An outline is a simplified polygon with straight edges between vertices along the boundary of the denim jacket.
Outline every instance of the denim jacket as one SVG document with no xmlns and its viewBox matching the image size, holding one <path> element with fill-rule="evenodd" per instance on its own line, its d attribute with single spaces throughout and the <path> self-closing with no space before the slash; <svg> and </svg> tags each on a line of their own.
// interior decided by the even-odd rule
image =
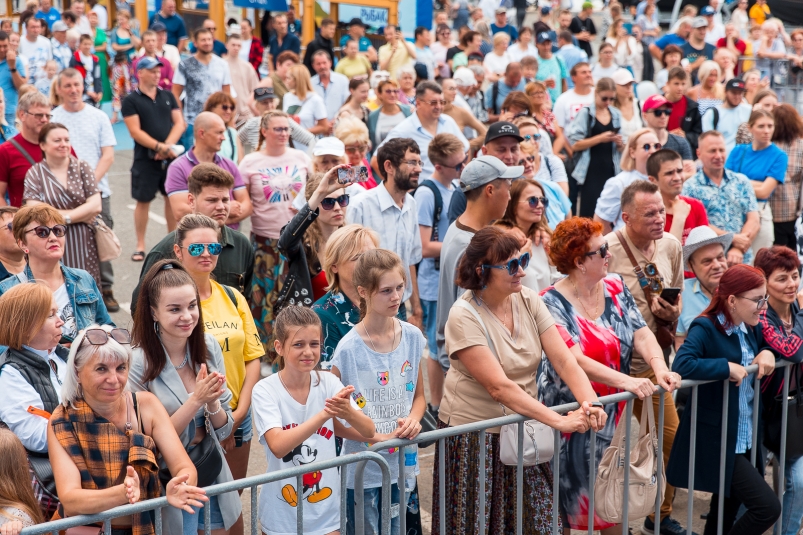
<svg viewBox="0 0 803 535">
<path fill-rule="evenodd" d="M 95 323 L 102 325 L 108 325 L 115 326 L 101 297 L 101 293 L 97 286 L 93 277 L 84 270 L 68 267 L 61 264 L 61 268 L 65 279 L 66 289 L 72 303 L 75 315 L 77 329 L 81 330 Z M 20 282 L 19 277 L 10 277 L 0 282 L 0 296 Z M 29 280 L 35 279 L 29 267 L 26 264 L 25 273 Z"/>
<path fill-rule="evenodd" d="M 588 138 L 593 127 L 596 121 L 595 115 L 596 115 L 595 103 L 591 103 L 590 106 L 582 108 L 570 125 L 567 127 L 566 135 L 572 145 L 581 140 Z M 580 185 L 584 184 L 590 164 L 590 152 L 588 149 L 579 153 L 575 153 L 575 165 L 572 175 Z M 621 172 L 620 165 L 622 154 L 617 148 L 616 144 L 612 144 L 614 171 L 614 176 Z M 612 106 L 608 107 L 611 114 L 612 126 L 617 129 L 621 127 L 621 112 Z"/>
</svg>

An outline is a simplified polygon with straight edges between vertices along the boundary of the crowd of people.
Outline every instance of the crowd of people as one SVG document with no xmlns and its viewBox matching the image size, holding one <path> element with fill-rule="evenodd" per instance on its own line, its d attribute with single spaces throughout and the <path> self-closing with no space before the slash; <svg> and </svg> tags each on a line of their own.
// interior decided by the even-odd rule
<svg viewBox="0 0 803 535">
<path fill-rule="evenodd" d="M 783 535 L 797 534 L 803 520 L 803 449 L 787 446 L 782 500 L 764 480 L 765 454 L 750 462 L 753 445 L 780 458 L 784 375 L 775 362 L 792 361 L 796 388 L 803 359 L 800 271 L 803 124 L 793 92 L 776 92 L 773 75 L 779 62 L 803 72 L 803 29 L 788 33 L 763 0 L 738 0 L 725 24 L 717 0 L 699 9 L 688 5 L 668 32 L 659 25 L 655 0 L 607 4 L 600 13 L 587 1 L 578 13 L 537 6 L 533 25 L 517 1 L 515 21 L 495 2 L 455 2 L 408 38 L 389 24 L 380 47 L 360 19 L 350 20 L 338 42 L 336 21 L 323 19 L 314 40 L 302 47 L 293 11 L 263 18 L 259 39 L 250 20 L 229 21 L 224 42 L 211 18 L 190 34 L 173 0 L 164 0 L 145 30 L 122 8 L 112 29 L 103 5 L 76 0 L 63 15 L 44 0 L 23 12 L 18 28 L 0 24 L 0 346 L 0 535 L 15 535 L 28 526 L 166 495 L 162 524 L 171 533 L 243 533 L 241 497 L 234 491 L 208 497 L 204 487 L 245 478 L 253 439 L 262 445 L 269 473 L 362 451 L 376 443 L 516 413 L 561 430 L 558 527 L 614 534 L 623 529 L 591 510 L 590 478 L 627 412 L 624 403 L 601 404 L 600 397 L 624 391 L 634 394 L 633 415 L 662 412 L 664 491 L 659 515 L 643 518 L 642 534 L 687 532 L 672 514 L 676 487 L 712 493 L 704 534 L 725 533 L 762 534 L 780 519 Z M 517 471 L 503 460 L 499 428 L 448 437 L 433 469 L 432 533 L 476 533 L 482 517 L 488 533 L 509 533 L 516 525 Z M 344 497 L 337 467 L 266 484 L 259 495 L 259 521 L 266 534 L 294 532 L 302 500 L 305 532 L 338 533 L 343 500 L 348 534 L 355 526 L 355 464 L 348 464 Z M 130 168 L 136 248 L 126 261 L 143 263 L 131 304 L 131 329 L 115 325 L 114 271 L 99 234 L 114 228 L 108 177 L 117 144 L 112 124 L 121 118 L 135 144 Z M 419 491 L 417 450 L 388 449 L 380 450 L 391 470 L 391 532 L 398 535 L 401 514 L 415 523 Z M 523 533 L 552 530 L 553 474 L 548 463 L 523 467 Z M 377 534 L 382 522 L 381 469 L 370 463 L 364 473 L 364 526 Z M 154 517 L 147 512 L 112 520 L 113 535 L 155 534 Z M 156 244 L 145 243 L 150 206 L 159 192 L 163 195 L 167 234 Z M 721 382 L 699 385 L 696 423 L 679 389 L 682 379 L 728 381 L 730 402 L 723 407 Z M 725 467 L 724 510 L 719 512 L 720 465 Z M 580 409 L 560 415 L 549 408 L 574 401 Z M 479 496 L 480 452 L 484 452 L 485 496 Z"/>
</svg>

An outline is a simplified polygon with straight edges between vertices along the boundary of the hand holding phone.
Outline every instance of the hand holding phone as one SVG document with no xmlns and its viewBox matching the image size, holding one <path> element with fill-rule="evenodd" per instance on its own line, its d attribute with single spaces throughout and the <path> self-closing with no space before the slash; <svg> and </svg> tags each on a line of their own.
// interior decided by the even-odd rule
<svg viewBox="0 0 803 535">
<path fill-rule="evenodd" d="M 665 287 L 661 292 L 660 297 L 672 305 L 676 305 L 682 288 Z"/>
<path fill-rule="evenodd" d="M 346 184 L 366 182 L 368 179 L 367 167 L 363 165 L 358 166 L 354 166 L 346 168 L 342 168 L 338 169 L 338 182 L 345 185 Z"/>
</svg>

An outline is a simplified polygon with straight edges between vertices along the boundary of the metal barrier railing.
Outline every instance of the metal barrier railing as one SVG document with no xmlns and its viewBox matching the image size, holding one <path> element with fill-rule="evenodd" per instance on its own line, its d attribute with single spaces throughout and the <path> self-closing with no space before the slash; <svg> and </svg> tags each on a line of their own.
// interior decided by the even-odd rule
<svg viewBox="0 0 803 535">
<path fill-rule="evenodd" d="M 514 423 L 519 425 L 516 502 L 517 518 L 516 534 L 522 535 L 523 485 L 523 424 L 528 418 L 517 414 L 423 433 L 413 440 L 396 439 L 374 444 L 366 451 L 333 459 L 211 486 L 205 489 L 208 496 L 250 488 L 251 535 L 259 533 L 257 487 L 265 483 L 296 477 L 298 488 L 302 487 L 302 476 L 313 471 L 356 464 L 355 481 L 355 533 L 363 535 L 363 473 L 368 461 L 376 462 L 382 472 L 382 519 L 381 534 L 390 534 L 390 474 L 388 462 L 376 451 L 399 447 L 399 484 L 404 472 L 404 448 L 424 442 L 436 441 L 439 460 L 439 518 L 442 531 L 445 526 L 445 439 L 479 430 L 479 511 L 485 511 L 485 437 L 487 429 Z M 107 535 L 111 532 L 111 519 L 151 510 L 155 511 L 156 535 L 162 535 L 161 509 L 169 506 L 165 497 L 121 506 L 96 515 L 76 516 L 23 529 L 21 535 L 56 535 L 67 528 L 103 522 L 103 532 Z M 689 480 L 686 535 L 692 534 L 698 386 L 717 381 L 683 380 L 680 388 L 692 388 L 691 403 L 685 410 L 691 410 L 692 425 L 690 440 Z M 729 381 L 723 382 L 723 399 L 718 504 L 717 535 L 722 535 L 727 434 L 728 425 Z M 552 535 L 563 535 L 558 532 L 560 462 L 560 431 L 554 430 Z M 631 423 L 634 394 L 623 392 L 599 398 L 605 404 L 627 401 L 624 417 L 626 448 L 625 465 L 630 466 Z M 594 533 L 594 487 L 596 476 L 595 432 L 591 429 L 589 460 L 589 535 Z M 778 499 L 783 507 L 788 405 L 784 403 L 782 413 L 781 442 L 778 482 Z M 751 463 L 755 465 L 758 449 L 757 439 L 760 380 L 754 375 L 753 424 Z M 664 389 L 659 388 L 655 395 L 660 396 L 656 429 L 658 436 L 657 458 L 663 460 L 664 421 L 665 411 Z M 346 470 L 341 470 L 341 534 L 346 530 Z M 784 368 L 784 383 L 782 399 L 788 399 L 791 361 L 776 362 L 776 368 Z M 406 492 L 400 489 L 400 533 L 406 533 Z M 297 500 L 297 534 L 303 534 L 303 500 Z M 580 408 L 578 403 L 550 407 L 557 413 L 562 414 Z M 625 495 L 622 528 L 623 535 L 628 535 L 628 499 Z M 206 535 L 211 534 L 210 507 L 204 506 Z M 660 518 L 661 497 L 659 492 L 655 503 L 655 518 Z M 479 533 L 485 533 L 485 514 L 479 514 Z M 625 470 L 624 488 L 629 492 L 629 470 Z M 758 369 L 757 364 L 746 367 L 748 374 L 754 374 Z M 660 522 L 655 522 L 655 535 L 660 535 Z M 660 489 L 663 472 L 658 471 L 658 484 Z"/>
<path fill-rule="evenodd" d="M 803 113 L 803 70 L 798 70 L 790 59 L 776 59 L 758 58 L 754 56 L 743 56 L 738 58 L 739 72 L 743 73 L 752 68 L 760 68 L 763 77 L 767 77 L 769 81 L 769 87 L 777 93 L 780 102 L 791 104 L 801 113 Z"/>
</svg>

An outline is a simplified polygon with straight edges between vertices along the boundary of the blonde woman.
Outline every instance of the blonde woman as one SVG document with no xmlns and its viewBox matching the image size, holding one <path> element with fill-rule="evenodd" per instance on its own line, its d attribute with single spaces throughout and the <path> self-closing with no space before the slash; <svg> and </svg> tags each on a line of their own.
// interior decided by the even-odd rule
<svg viewBox="0 0 803 535">
<path fill-rule="evenodd" d="M 724 89 L 724 85 L 720 82 L 722 74 L 719 64 L 712 60 L 708 60 L 703 62 L 698 71 L 698 77 L 701 82 L 688 90 L 686 96 L 697 102 L 701 116 L 704 116 L 707 110 L 717 106 L 723 102 L 725 93 Z"/>
<path fill-rule="evenodd" d="M 483 64 L 486 74 L 486 79 L 493 83 L 503 77 L 507 66 L 511 61 L 508 49 L 510 41 L 510 36 L 506 33 L 500 32 L 493 35 L 493 50 L 484 57 Z"/>
<path fill-rule="evenodd" d="M 294 118 L 304 128 L 314 135 L 325 134 L 329 131 L 330 124 L 328 120 L 326 107 L 322 98 L 313 91 L 309 72 L 305 66 L 298 64 L 289 68 L 284 81 L 289 91 L 283 97 L 283 110 Z M 306 152 L 308 147 L 300 143 L 294 143 L 297 149 Z"/>
<path fill-rule="evenodd" d="M 371 146 L 369 138 L 369 131 L 365 123 L 354 117 L 344 117 L 338 124 L 334 131 L 334 137 L 343 141 L 346 158 L 346 163 L 353 167 L 360 166 L 365 166 L 367 169 L 368 178 L 365 182 L 361 182 L 359 185 L 366 189 L 371 189 L 377 186 L 378 183 L 372 173 L 372 169 L 367 157 L 367 153 Z"/>
<path fill-rule="evenodd" d="M 627 67 L 631 68 L 634 66 L 638 52 L 638 47 L 635 38 L 629 35 L 627 29 L 624 25 L 623 19 L 618 19 L 613 22 L 610 28 L 607 36 L 605 42 L 611 44 L 614 50 L 614 62 L 621 67 Z"/>
<path fill-rule="evenodd" d="M 24 528 L 34 526 L 42 521 L 42 515 L 31 486 L 26 451 L 17 436 L 7 428 L 0 428 L 0 480 L 4 482 L 0 488 L 0 532 L 4 535 L 16 535 Z"/>
</svg>

